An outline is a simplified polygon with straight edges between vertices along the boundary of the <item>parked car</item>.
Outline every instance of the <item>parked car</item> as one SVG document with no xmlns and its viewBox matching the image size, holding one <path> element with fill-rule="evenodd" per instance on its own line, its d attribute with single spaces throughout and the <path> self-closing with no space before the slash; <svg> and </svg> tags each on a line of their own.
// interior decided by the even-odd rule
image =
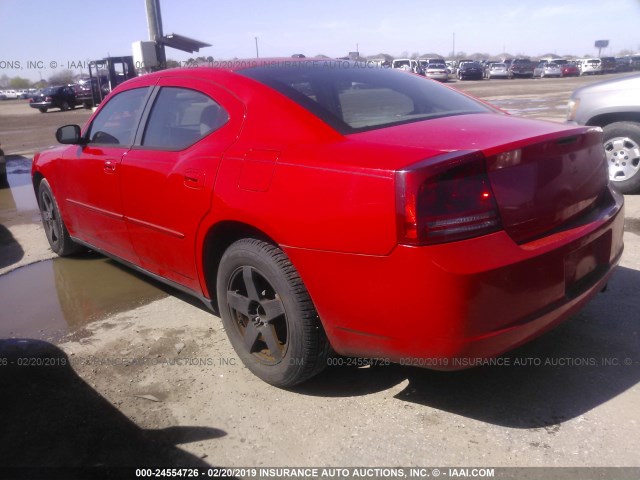
<svg viewBox="0 0 640 480">
<path fill-rule="evenodd" d="M 603 289 L 622 253 L 623 197 L 611 188 L 603 164 L 602 138 L 600 130 L 513 117 L 439 83 L 391 69 L 364 68 L 352 63 L 287 58 L 279 61 L 258 59 L 218 68 L 171 69 L 138 77 L 118 86 L 83 127 L 67 124 L 55 133 L 62 146 L 37 153 L 32 162 L 32 176 L 46 234 L 53 251 L 65 257 L 85 247 L 106 254 L 198 298 L 220 313 L 229 340 L 246 366 L 261 379 L 278 386 L 288 386 L 304 381 L 326 367 L 329 352 L 446 369 L 469 368 L 468 360 L 496 356 L 539 335 L 565 320 Z"/>
<path fill-rule="evenodd" d="M 556 77 L 558 78 L 562 76 L 562 71 L 560 66 L 553 62 L 540 62 L 534 69 L 533 77 L 538 77 L 542 78 L 547 77 Z"/>
<path fill-rule="evenodd" d="M 617 66 L 615 57 L 602 57 L 600 58 L 601 64 L 601 69 L 602 73 L 614 73 L 616 72 L 616 68 Z"/>
<path fill-rule="evenodd" d="M 422 66 L 424 70 L 426 77 L 438 81 L 445 82 L 448 80 L 449 76 L 445 63 L 434 63 L 432 62 Z"/>
<path fill-rule="evenodd" d="M 580 125 L 598 126 L 603 128 L 604 136 L 604 144 L 610 180 L 623 193 L 640 193 L 640 74 L 608 80 L 588 85 L 573 92 L 569 102 L 567 118 L 568 122 Z"/>
<path fill-rule="evenodd" d="M 457 62 L 455 61 L 446 61 L 445 63 L 447 67 L 449 75 L 458 73 L 457 72 Z"/>
<path fill-rule="evenodd" d="M 530 59 L 522 58 L 514 58 L 510 63 L 509 70 L 512 78 L 532 78 L 533 76 L 535 65 Z"/>
<path fill-rule="evenodd" d="M 584 58 L 576 60 L 576 64 L 580 70 L 580 75 L 598 74 L 602 74 L 602 69 L 601 60 L 598 58 Z"/>
<path fill-rule="evenodd" d="M 17 99 L 19 96 L 18 92 L 16 90 L 12 89 L 6 89 L 8 90 L 3 90 L 2 92 L 5 97 L 5 99 Z"/>
<path fill-rule="evenodd" d="M 620 58 L 616 58 L 616 72 L 631 72 L 632 70 L 632 66 L 631 62 L 630 57 L 618 57 Z"/>
<path fill-rule="evenodd" d="M 460 62 L 457 75 L 459 80 L 470 80 L 468 79 L 482 80 L 483 76 L 483 68 L 478 62 L 470 61 L 468 62 Z"/>
<path fill-rule="evenodd" d="M 489 79 L 498 78 L 504 78 L 502 79 L 510 78 L 510 73 L 505 63 L 497 62 L 492 62 L 486 67 L 485 72 L 485 78 Z"/>
<path fill-rule="evenodd" d="M 568 62 L 568 63 L 561 65 L 561 73 L 562 77 L 565 77 L 580 76 L 580 71 L 578 67 L 573 63 Z"/>
<path fill-rule="evenodd" d="M 41 93 L 31 99 L 29 104 L 31 108 L 37 108 L 41 113 L 45 113 L 52 108 L 58 108 L 63 111 L 75 108 L 80 103 L 76 97 L 75 91 L 72 86 L 55 86 L 42 89 Z"/>
<path fill-rule="evenodd" d="M 396 59 L 392 61 L 392 68 L 396 69 L 400 69 L 414 73 L 425 75 L 417 60 L 411 59 Z"/>
<path fill-rule="evenodd" d="M 5 94 L 4 95 L 4 91 L 0 91 L 0 100 L 6 100 L 7 98 Z"/>
</svg>

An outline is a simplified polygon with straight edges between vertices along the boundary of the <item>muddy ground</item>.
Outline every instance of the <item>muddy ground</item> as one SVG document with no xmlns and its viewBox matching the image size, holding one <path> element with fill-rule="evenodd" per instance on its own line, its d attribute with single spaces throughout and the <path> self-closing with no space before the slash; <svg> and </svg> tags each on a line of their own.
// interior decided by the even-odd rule
<svg viewBox="0 0 640 480">
<path fill-rule="evenodd" d="M 640 466 L 640 354 L 638 315 L 640 304 L 640 196 L 627 196 L 626 251 L 608 289 L 576 316 L 552 332 L 506 356 L 510 366 L 485 367 L 448 374 L 398 366 L 361 368 L 332 367 L 302 386 L 289 390 L 276 389 L 258 380 L 243 367 L 227 341 L 220 320 L 196 301 L 92 253 L 73 259 L 53 259 L 42 230 L 29 180 L 30 150 L 48 145 L 50 132 L 58 125 L 86 121 L 87 111 L 42 114 L 16 102 L 0 102 L 0 141 L 9 157 L 9 188 L 0 189 L 0 357 L 8 360 L 0 367 L 0 465 L 27 465 L 304 466 Z M 590 79 L 459 82 L 460 87 L 520 114 L 562 121 L 567 98 L 575 83 Z"/>
</svg>

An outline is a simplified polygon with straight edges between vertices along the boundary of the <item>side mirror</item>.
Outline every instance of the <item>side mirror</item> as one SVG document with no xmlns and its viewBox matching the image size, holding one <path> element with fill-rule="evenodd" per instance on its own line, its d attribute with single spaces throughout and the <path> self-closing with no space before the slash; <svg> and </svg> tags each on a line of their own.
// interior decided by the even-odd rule
<svg viewBox="0 0 640 480">
<path fill-rule="evenodd" d="M 81 128 L 77 125 L 67 125 L 57 129 L 56 134 L 56 138 L 59 143 L 64 144 L 84 144 L 83 140 L 81 136 Z"/>
</svg>

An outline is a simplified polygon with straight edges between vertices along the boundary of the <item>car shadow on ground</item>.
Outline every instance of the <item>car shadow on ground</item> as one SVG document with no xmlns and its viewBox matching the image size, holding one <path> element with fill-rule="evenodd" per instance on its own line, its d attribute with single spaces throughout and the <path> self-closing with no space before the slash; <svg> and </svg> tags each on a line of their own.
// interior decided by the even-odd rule
<svg viewBox="0 0 640 480">
<path fill-rule="evenodd" d="M 581 312 L 554 330 L 501 358 L 504 366 L 485 366 L 457 372 L 442 372 L 399 366 L 359 368 L 330 368 L 322 374 L 295 389 L 298 393 L 317 396 L 357 396 L 385 390 L 408 380 L 408 384 L 394 397 L 399 400 L 423 405 L 488 423 L 515 428 L 557 428 L 558 424 L 581 415 L 630 389 L 640 381 L 640 344 L 638 315 L 640 300 L 637 293 L 640 289 L 640 271 L 619 267 L 610 282 L 608 291 L 599 295 Z"/>
<path fill-rule="evenodd" d="M 211 467 L 205 461 L 178 448 L 177 444 L 222 437 L 227 433 L 215 428 L 186 426 L 152 430 L 140 428 L 86 383 L 74 372 L 65 353 L 52 344 L 37 340 L 0 340 L 0 432 L 0 443 L 3 470 L 12 467 L 13 474 L 20 478 L 21 467 L 54 468 L 44 471 L 53 474 L 56 468 L 99 467 L 98 473 L 121 467 Z M 25 478 L 35 473 L 25 470 Z M 65 478 L 76 478 L 71 474 Z"/>
<path fill-rule="evenodd" d="M 24 256 L 24 251 L 20 244 L 15 239 L 11 231 L 1 224 L 0 225 L 0 269 L 14 264 L 20 261 Z"/>
</svg>

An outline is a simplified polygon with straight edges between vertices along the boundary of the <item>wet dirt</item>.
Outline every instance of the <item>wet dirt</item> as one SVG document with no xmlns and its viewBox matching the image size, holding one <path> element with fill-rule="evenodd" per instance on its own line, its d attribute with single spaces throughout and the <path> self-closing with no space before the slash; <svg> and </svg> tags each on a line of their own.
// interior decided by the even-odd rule
<svg viewBox="0 0 640 480">
<path fill-rule="evenodd" d="M 77 332 L 90 323 L 104 319 L 115 314 L 142 306 L 167 296 L 165 292 L 148 280 L 108 259 L 93 253 L 88 253 L 82 256 L 71 258 L 58 258 L 25 266 L 0 277 L 0 338 L 34 338 L 52 341 L 58 341 L 70 333 Z"/>
<path fill-rule="evenodd" d="M 82 256 L 71 259 L 58 258 L 39 262 L 19 268 L 0 277 L 0 338 L 25 337 L 58 341 L 70 333 L 77 332 L 90 323 L 124 311 L 142 306 L 168 295 L 153 282 L 97 254 L 88 253 Z M 25 252 L 20 243 L 11 234 L 10 226 L 18 224 L 40 224 L 41 220 L 30 177 L 31 157 L 12 155 L 7 157 L 7 175 L 0 186 L 0 267 L 8 266 L 21 260 Z"/>
<path fill-rule="evenodd" d="M 16 155 L 11 155 L 7 157 L 7 173 L 6 178 L 0 179 L 0 219 L 4 221 L 6 214 L 11 213 L 37 211 L 38 209 L 37 201 L 32 187 L 30 175 L 31 163 L 31 157 Z"/>
</svg>

